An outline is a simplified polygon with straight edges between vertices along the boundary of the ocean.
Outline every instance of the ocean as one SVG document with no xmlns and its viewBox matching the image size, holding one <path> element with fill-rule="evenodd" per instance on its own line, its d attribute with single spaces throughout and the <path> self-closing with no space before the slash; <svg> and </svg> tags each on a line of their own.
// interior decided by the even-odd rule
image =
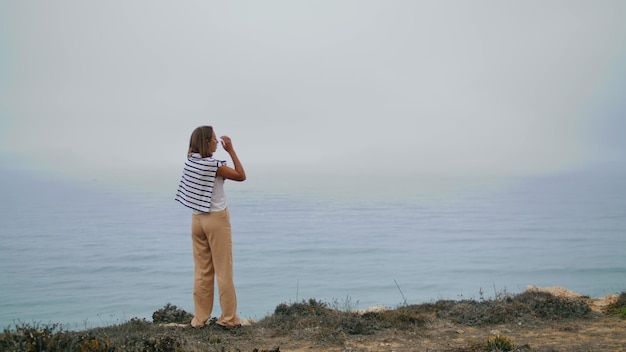
<svg viewBox="0 0 626 352">
<path fill-rule="evenodd" d="M 377 305 L 392 307 L 444 300 L 492 298 L 503 293 L 521 293 L 528 285 L 559 286 L 593 297 L 626 291 L 626 176 L 592 171 L 568 173 L 471 183 L 452 179 L 446 181 L 451 187 L 434 187 L 419 178 L 401 180 L 390 177 L 365 184 L 349 181 L 339 185 L 330 178 L 322 178 L 306 187 L 260 187 L 226 183 L 233 228 L 235 277 L 239 316 L 258 320 L 273 312 L 277 305 L 316 298 L 340 309 L 362 309 Z M 78 183 L 4 168 L 0 174 L 0 328 L 22 323 L 61 323 L 68 329 L 82 329 L 125 322 L 132 318 L 151 319 L 152 313 L 169 303 L 193 312 L 192 289 L 193 267 L 189 229 L 190 212 L 173 200 L 178 181 L 149 190 L 113 187 L 95 181 Z M 221 314 L 217 302 L 213 315 Z"/>
</svg>

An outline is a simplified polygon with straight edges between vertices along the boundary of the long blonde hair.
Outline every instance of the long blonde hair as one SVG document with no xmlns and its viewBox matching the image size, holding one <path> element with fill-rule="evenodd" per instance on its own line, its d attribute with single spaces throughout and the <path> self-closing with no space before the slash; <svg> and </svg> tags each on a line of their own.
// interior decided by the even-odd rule
<svg viewBox="0 0 626 352">
<path fill-rule="evenodd" d="M 212 152 L 210 150 L 210 142 L 213 136 L 213 130 L 212 126 L 199 126 L 192 132 L 189 145 L 188 156 L 189 156 L 193 153 L 199 153 L 203 159 L 204 158 L 212 156 Z"/>
</svg>

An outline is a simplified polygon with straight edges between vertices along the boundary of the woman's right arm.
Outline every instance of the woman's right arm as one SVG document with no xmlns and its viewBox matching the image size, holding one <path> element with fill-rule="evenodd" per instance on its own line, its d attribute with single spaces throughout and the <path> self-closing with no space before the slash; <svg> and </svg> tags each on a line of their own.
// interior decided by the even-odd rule
<svg viewBox="0 0 626 352">
<path fill-rule="evenodd" d="M 237 181 L 242 181 L 246 180 L 246 176 L 245 171 L 242 164 L 239 159 L 232 145 L 230 137 L 226 136 L 222 136 L 222 145 L 224 149 L 230 156 L 233 162 L 234 169 L 227 166 L 223 166 L 219 167 L 217 171 L 217 175 L 224 177 L 226 179 Z"/>
</svg>

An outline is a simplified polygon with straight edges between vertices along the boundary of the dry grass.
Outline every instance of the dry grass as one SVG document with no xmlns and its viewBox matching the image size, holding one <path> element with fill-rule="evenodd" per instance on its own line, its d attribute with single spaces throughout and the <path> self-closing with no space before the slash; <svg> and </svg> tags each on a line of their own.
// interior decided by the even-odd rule
<svg viewBox="0 0 626 352">
<path fill-rule="evenodd" d="M 201 329 L 165 326 L 165 322 L 187 324 L 191 318 L 190 314 L 170 304 L 153 313 L 153 322 L 135 318 L 123 324 L 81 331 L 65 331 L 58 325 L 21 324 L 4 330 L 0 337 L 0 351 L 135 351 L 158 352 L 213 351 L 239 351 L 320 350 L 341 351 L 420 350 L 457 352 L 470 351 L 549 351 L 572 350 L 550 345 L 552 340 L 540 336 L 542 331 L 553 331 L 552 334 L 580 334 L 586 324 L 596 324 L 603 319 L 618 319 L 614 315 L 625 317 L 626 293 L 622 293 L 616 302 L 607 307 L 604 315 L 592 311 L 584 298 L 558 297 L 546 292 L 528 291 L 517 295 L 506 295 L 490 300 L 439 301 L 432 303 L 402 306 L 392 310 L 362 313 L 357 312 L 313 299 L 295 303 L 278 305 L 273 314 L 249 326 L 226 331 L 213 324 Z M 591 339 L 581 350 L 608 351 L 616 346 Z"/>
</svg>

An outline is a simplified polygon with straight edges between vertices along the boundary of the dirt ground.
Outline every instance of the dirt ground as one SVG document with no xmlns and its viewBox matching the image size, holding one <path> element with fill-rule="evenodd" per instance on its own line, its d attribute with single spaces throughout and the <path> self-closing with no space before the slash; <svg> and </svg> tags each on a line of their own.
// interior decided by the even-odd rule
<svg viewBox="0 0 626 352">
<path fill-rule="evenodd" d="M 330 336 L 308 331 L 284 335 L 270 329 L 253 324 L 231 331 L 222 331 L 210 326 L 206 328 L 206 338 L 216 340 L 215 351 L 288 351 L 299 352 L 340 351 L 360 352 L 369 351 L 411 351 L 468 352 L 509 350 L 546 352 L 565 351 L 572 352 L 595 351 L 626 352 L 626 319 L 620 316 L 603 314 L 604 308 L 618 297 L 612 294 L 600 299 L 589 299 L 561 288 L 529 288 L 551 293 L 556 296 L 584 300 L 592 310 L 583 318 L 534 320 L 528 323 L 519 322 L 475 327 L 452 322 L 448 319 L 439 319 L 434 314 L 426 319 L 425 325 L 411 329 L 385 328 L 370 334 L 341 334 Z M 501 349 L 490 347 L 486 343 L 497 336 L 503 336 L 514 345 L 512 349 Z"/>
<path fill-rule="evenodd" d="M 200 328 L 192 328 L 189 324 L 191 314 L 169 304 L 154 313 L 152 322 L 135 318 L 123 324 L 81 331 L 64 331 L 53 326 L 25 325 L 6 330 L 0 336 L 0 351 L 79 351 L 102 352 L 134 351 L 149 352 L 189 352 L 204 351 L 227 352 L 278 352 L 283 351 L 304 352 L 339 351 L 352 352 L 381 351 L 476 352 L 499 351 L 562 352 L 626 352 L 626 293 L 594 299 L 557 287 L 542 288 L 530 287 L 519 295 L 505 295 L 493 300 L 440 301 L 391 309 L 372 309 L 363 311 L 339 310 L 315 299 L 277 306 L 275 312 L 257 322 L 248 321 L 238 328 L 226 330 L 212 323 Z"/>
<path fill-rule="evenodd" d="M 617 317 L 600 316 L 588 321 L 561 322 L 554 324 L 542 324 L 542 326 L 513 326 L 503 325 L 486 328 L 475 328 L 444 323 L 440 326 L 432 325 L 423 330 L 409 332 L 385 331 L 373 336 L 363 336 L 347 337 L 342 346 L 324 346 L 314 341 L 297 341 L 267 338 L 256 339 L 255 345 L 261 345 L 268 350 L 277 347 L 282 351 L 304 352 L 321 351 L 439 351 L 485 351 L 484 344 L 488 338 L 500 334 L 510 337 L 516 347 L 514 351 L 613 351 L 626 351 L 626 321 Z"/>
<path fill-rule="evenodd" d="M 439 321 L 412 331 L 404 331 L 390 329 L 371 335 L 346 335 L 337 346 L 335 341 L 298 340 L 291 337 L 265 335 L 264 331 L 243 327 L 240 331 L 224 332 L 216 332 L 222 336 L 221 341 L 228 342 L 224 346 L 226 351 L 254 351 L 254 349 L 270 351 L 274 350 L 300 352 L 335 351 L 426 351 L 455 352 L 485 351 L 484 343 L 491 337 L 503 335 L 511 339 L 515 346 L 514 351 L 540 351 L 544 352 L 565 351 L 577 352 L 588 351 L 626 351 L 626 320 L 616 316 L 608 316 L 597 313 L 591 319 L 566 321 L 548 322 L 533 326 L 523 324 L 501 325 L 479 328 Z"/>
</svg>

